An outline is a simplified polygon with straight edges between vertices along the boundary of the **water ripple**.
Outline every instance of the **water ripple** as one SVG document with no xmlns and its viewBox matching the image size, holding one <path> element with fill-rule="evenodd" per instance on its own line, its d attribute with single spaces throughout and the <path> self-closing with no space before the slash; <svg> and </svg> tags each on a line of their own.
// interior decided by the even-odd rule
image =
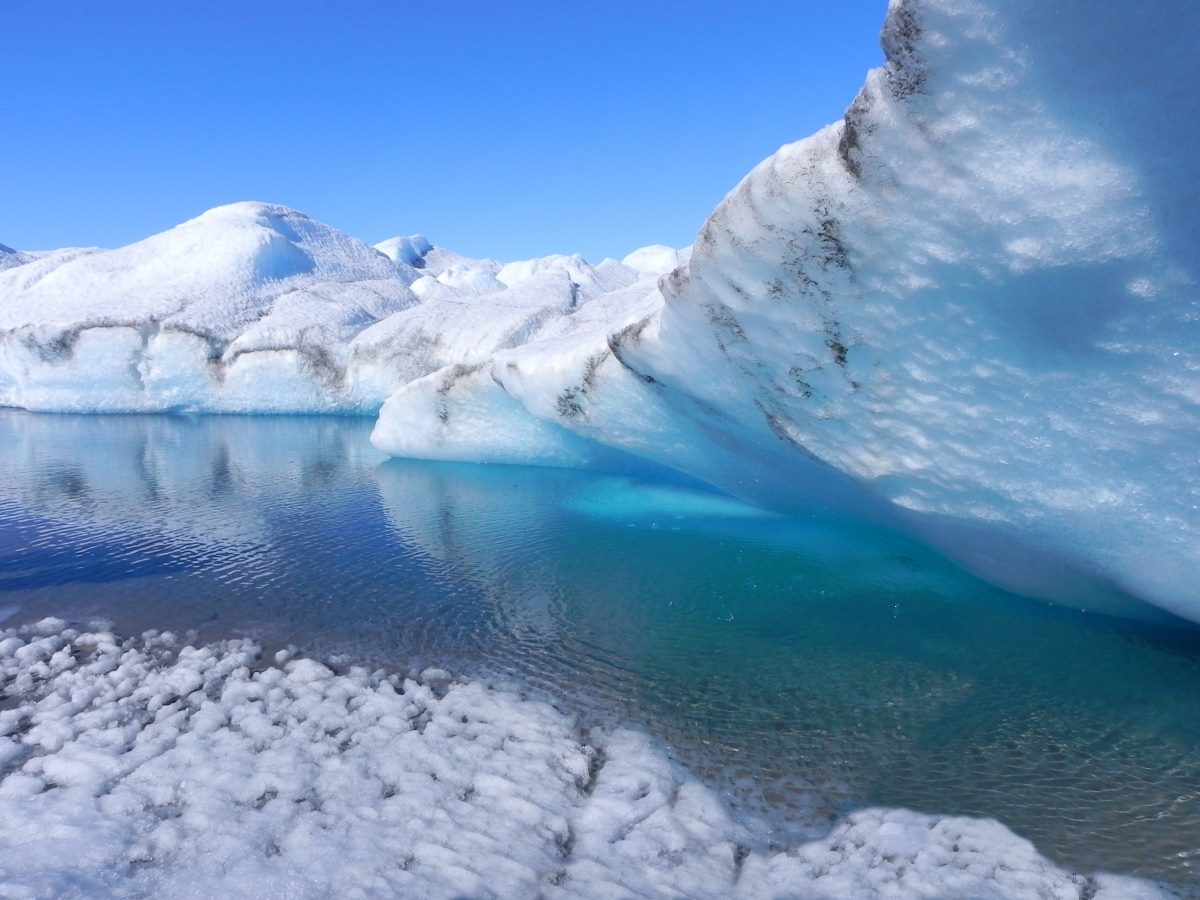
<svg viewBox="0 0 1200 900">
<path fill-rule="evenodd" d="M 633 720 L 653 732 L 738 806 L 768 813 L 780 823 L 780 842 L 818 831 L 851 808 L 872 804 L 999 818 L 1059 863 L 1195 882 L 1200 859 L 1200 647 L 1195 630 L 1142 626 L 1057 610 L 988 588 L 913 542 L 859 523 L 779 518 L 684 485 L 566 471 L 385 462 L 368 447 L 369 422 L 329 419 L 84 418 L 0 413 L 0 608 L 11 622 L 50 614 L 108 618 L 125 632 L 150 628 L 196 629 L 201 639 L 248 632 L 274 645 L 296 644 L 332 659 L 414 668 L 435 664 L 546 690 L 587 718 Z"/>
</svg>

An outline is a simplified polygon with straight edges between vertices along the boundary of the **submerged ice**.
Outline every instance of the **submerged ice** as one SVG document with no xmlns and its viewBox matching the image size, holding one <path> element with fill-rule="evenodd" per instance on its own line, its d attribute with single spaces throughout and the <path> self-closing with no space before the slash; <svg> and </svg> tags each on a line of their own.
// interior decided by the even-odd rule
<svg viewBox="0 0 1200 900">
<path fill-rule="evenodd" d="M 374 441 L 389 454 L 423 458 L 586 466 L 628 453 L 672 466 L 753 502 L 785 507 L 824 502 L 917 534 L 975 572 L 1022 593 L 1104 612 L 1130 613 L 1132 596 L 1200 621 L 1193 585 L 1200 567 L 1200 336 L 1197 332 L 1197 171 L 1196 8 L 1160 0 L 1131 8 L 1048 9 L 1032 0 L 892 0 L 882 38 L 888 61 L 870 74 L 842 121 L 765 159 L 714 211 L 690 251 L 653 247 L 595 265 L 567 254 L 509 263 L 465 258 L 414 234 L 369 246 L 286 208 L 248 203 L 222 207 L 129 248 L 4 255 L 0 277 L 0 403 L 47 410 L 346 411 L 379 414 Z"/>
</svg>

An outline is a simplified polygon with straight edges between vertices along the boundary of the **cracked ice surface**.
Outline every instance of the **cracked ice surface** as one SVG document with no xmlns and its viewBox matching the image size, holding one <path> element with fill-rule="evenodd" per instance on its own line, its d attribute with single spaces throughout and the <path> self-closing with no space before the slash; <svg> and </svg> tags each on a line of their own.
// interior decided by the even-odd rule
<svg viewBox="0 0 1200 900">
<path fill-rule="evenodd" d="M 644 735 L 626 730 L 588 736 L 557 708 L 504 687 L 459 682 L 437 669 L 406 677 L 352 668 L 339 674 L 310 659 L 262 661 L 258 647 L 245 639 L 194 647 L 164 632 L 124 641 L 103 630 L 78 631 L 50 618 L 36 625 L 0 633 L 0 672 L 7 697 L 0 721 L 0 893 L 7 897 L 247 896 L 572 897 L 779 897 L 1146 898 L 1167 896 L 1152 884 L 1108 875 L 1086 876 L 1062 871 L 997 822 L 872 808 L 850 816 L 823 839 L 785 850 L 765 848 L 746 824 L 733 821 L 718 796 L 679 768 Z"/>
</svg>

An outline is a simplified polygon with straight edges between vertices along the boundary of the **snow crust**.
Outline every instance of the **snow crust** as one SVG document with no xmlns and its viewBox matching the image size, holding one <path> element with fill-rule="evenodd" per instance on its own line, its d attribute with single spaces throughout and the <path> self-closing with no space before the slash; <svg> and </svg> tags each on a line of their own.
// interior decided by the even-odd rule
<svg viewBox="0 0 1200 900">
<path fill-rule="evenodd" d="M 1169 896 L 1153 884 L 1107 875 L 1085 876 L 1060 870 L 996 821 L 926 816 L 898 810 L 868 809 L 851 815 L 824 838 L 785 850 L 753 846 L 753 833 L 732 819 L 717 795 L 683 771 L 641 733 L 586 734 L 554 707 L 502 687 L 460 682 L 438 668 L 408 677 L 353 668 L 341 673 L 283 650 L 271 662 L 247 639 L 197 647 L 164 632 L 125 641 L 104 630 L 79 631 L 50 618 L 28 628 L 0 632 L 0 674 L 8 699 L 0 717 L 0 888 L 7 897 L 407 896 L 412 897 L 783 897 L 1098 898 L 1110 900 Z"/>
</svg>

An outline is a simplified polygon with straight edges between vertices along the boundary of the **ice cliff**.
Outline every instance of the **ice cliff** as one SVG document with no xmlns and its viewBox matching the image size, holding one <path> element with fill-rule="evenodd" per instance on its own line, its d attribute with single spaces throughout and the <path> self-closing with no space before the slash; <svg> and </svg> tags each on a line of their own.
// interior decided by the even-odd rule
<svg viewBox="0 0 1200 900">
<path fill-rule="evenodd" d="M 1195 91 L 1200 8 L 1165 0 L 1130 6 L 1000 0 L 893 0 L 882 35 L 887 62 L 872 72 L 842 121 L 774 154 L 747 176 L 706 221 L 691 253 L 652 247 L 593 266 L 575 255 L 511 263 L 463 258 L 414 235 L 370 247 L 291 210 L 254 203 L 219 208 L 156 237 L 113 251 L 63 251 L 0 266 L 0 403 L 53 410 L 380 411 L 374 442 L 396 456 L 587 466 L 615 450 L 669 464 L 754 501 L 795 508 L 815 502 L 847 507 L 916 532 L 975 571 L 1020 592 L 1118 613 L 1135 597 L 1200 622 L 1193 585 L 1200 574 L 1200 292 L 1197 288 L 1200 101 Z"/>
<path fill-rule="evenodd" d="M 882 37 L 888 63 L 872 72 L 842 122 L 781 150 L 749 174 L 704 224 L 689 263 L 663 279 L 656 294 L 623 302 L 601 329 L 584 328 L 499 353 L 484 367 L 448 369 L 404 386 L 385 404 L 375 436 L 381 448 L 411 455 L 544 461 L 551 448 L 568 464 L 589 451 L 563 436 L 582 437 L 674 465 L 750 498 L 797 505 L 820 496 L 861 497 L 860 509 L 899 520 L 974 570 L 1013 589 L 1110 612 L 1128 611 L 1125 594 L 1200 620 L 1193 584 L 1200 571 L 1200 334 L 1197 330 L 1197 98 L 1192 91 L 1200 10 L 1166 2 L 1123 8 L 914 1 L 892 3 Z"/>
</svg>

